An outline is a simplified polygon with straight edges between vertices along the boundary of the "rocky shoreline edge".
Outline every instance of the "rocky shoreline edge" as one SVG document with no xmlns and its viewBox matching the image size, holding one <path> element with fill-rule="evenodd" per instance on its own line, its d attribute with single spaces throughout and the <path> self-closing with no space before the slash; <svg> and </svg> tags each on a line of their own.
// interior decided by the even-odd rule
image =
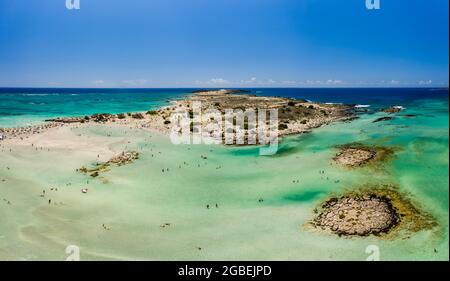
<svg viewBox="0 0 450 281">
<path fill-rule="evenodd" d="M 25 138 L 31 135 L 43 132 L 48 129 L 73 124 L 79 125 L 88 124 L 113 124 L 130 126 L 158 131 L 168 135 L 172 131 L 171 120 L 171 114 L 177 111 L 186 110 L 192 118 L 192 102 L 201 102 L 201 110 L 215 109 L 223 113 L 228 109 L 238 110 L 255 109 L 278 109 L 278 137 L 288 135 L 309 132 L 313 129 L 338 121 L 350 121 L 357 118 L 355 109 L 352 105 L 317 103 L 304 100 L 279 97 L 254 96 L 247 90 L 232 90 L 198 90 L 194 91 L 183 99 L 174 101 L 170 105 L 154 110 L 143 112 L 133 112 L 113 114 L 109 113 L 99 113 L 87 116 L 53 118 L 45 120 L 48 124 L 18 128 L 0 128 L 1 139 L 14 138 Z M 202 137 L 213 137 L 213 132 L 207 130 L 210 119 L 201 117 L 200 126 L 207 128 L 202 131 Z M 247 120 L 244 125 L 234 124 L 234 133 L 242 132 L 247 136 L 250 132 Z M 222 126 L 222 138 L 224 134 L 225 126 Z"/>
</svg>

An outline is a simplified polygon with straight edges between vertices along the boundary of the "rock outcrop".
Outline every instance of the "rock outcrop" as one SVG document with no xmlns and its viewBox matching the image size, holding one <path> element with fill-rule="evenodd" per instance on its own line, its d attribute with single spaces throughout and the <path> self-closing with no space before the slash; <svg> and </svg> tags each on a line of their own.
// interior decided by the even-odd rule
<svg viewBox="0 0 450 281">
<path fill-rule="evenodd" d="M 383 232 L 387 232 L 398 224 L 400 218 L 388 199 L 382 197 L 378 197 L 374 194 L 361 195 L 363 196 L 348 195 L 338 198 L 330 198 L 323 206 L 323 212 L 315 218 L 314 222 L 317 227 L 330 230 L 335 233 L 341 235 L 356 235 L 363 236 L 371 234 L 378 234 Z"/>
<path fill-rule="evenodd" d="M 393 106 L 391 107 L 386 108 L 380 110 L 383 112 L 388 113 L 389 113 L 389 114 L 401 112 L 404 108 L 401 106 Z"/>
<path fill-rule="evenodd" d="M 311 224 L 314 228 L 339 235 L 354 236 L 380 235 L 389 233 L 394 230 L 402 230 L 408 232 L 415 232 L 423 230 L 430 230 L 437 226 L 437 222 L 434 217 L 420 209 L 410 198 L 399 192 L 397 187 L 388 185 L 383 185 L 379 186 L 367 186 L 344 194 L 340 196 L 333 196 L 329 198 L 319 207 L 315 209 L 316 216 L 312 219 Z"/>
<path fill-rule="evenodd" d="M 88 168 L 84 167 L 84 166 L 76 170 L 83 173 L 88 174 L 92 177 L 98 177 L 100 173 L 108 171 L 111 164 L 115 165 L 120 166 L 132 163 L 135 160 L 139 158 L 139 153 L 135 151 L 125 151 L 113 157 L 109 160 L 105 162 L 101 163 L 96 163 L 93 168 Z"/>
<path fill-rule="evenodd" d="M 350 144 L 342 145 L 337 147 L 339 151 L 333 159 L 333 162 L 339 165 L 349 167 L 356 167 L 363 166 L 367 164 L 376 164 L 377 162 L 381 162 L 392 156 L 394 152 L 393 149 L 387 147 L 375 146 L 364 145 L 359 143 L 352 143 Z"/>
</svg>

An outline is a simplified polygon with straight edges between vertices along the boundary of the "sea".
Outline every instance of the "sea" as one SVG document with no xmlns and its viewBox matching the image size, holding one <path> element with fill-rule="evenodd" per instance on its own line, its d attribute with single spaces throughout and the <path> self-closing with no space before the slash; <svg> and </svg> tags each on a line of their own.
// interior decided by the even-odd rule
<svg viewBox="0 0 450 281">
<path fill-rule="evenodd" d="M 0 88 L 0 127 L 9 127 L 30 125 L 44 121 L 45 119 L 64 116 L 76 116 L 91 115 L 97 113 L 122 113 L 155 109 L 168 104 L 173 100 L 180 99 L 197 89 L 182 88 L 178 89 L 131 89 L 117 88 L 99 89 L 41 88 Z M 249 88 L 248 90 L 253 94 L 264 96 L 277 96 L 303 99 L 320 102 L 353 104 L 374 109 L 393 105 L 404 106 L 414 106 L 419 104 L 423 101 L 432 100 L 442 103 L 443 110 L 448 110 L 448 88 L 264 88 Z"/>
<path fill-rule="evenodd" d="M 276 155 L 261 156 L 257 147 L 231 147 L 220 145 L 173 145 L 167 136 L 128 127 L 97 125 L 65 128 L 53 133 L 54 139 L 37 136 L 35 146 L 16 143 L 5 146 L 0 142 L 0 260 L 65 260 L 68 245 L 79 247 L 82 260 L 366 260 L 376 251 L 376 258 L 382 260 L 449 260 L 449 88 L 412 88 L 292 89 L 249 89 L 255 95 L 288 97 L 328 103 L 352 104 L 362 110 L 359 118 L 350 122 L 338 122 L 318 128 L 307 134 L 289 136 L 281 139 Z M 42 122 L 47 118 L 58 116 L 79 116 L 105 112 L 116 113 L 155 109 L 190 94 L 194 89 L 16 89 L 0 89 L 0 127 L 25 126 Z M 400 232 L 390 237 L 342 237 L 308 227 L 316 208 L 329 197 L 356 189 L 384 185 L 393 186 L 423 212 L 430 214 L 437 222 L 436 228 L 414 232 Z M 390 147 L 395 155 L 380 166 L 351 169 L 333 165 L 331 160 L 338 151 L 337 146 L 356 142 L 368 145 Z M 96 179 L 76 171 L 79 167 L 92 165 L 113 153 L 119 153 L 124 150 L 137 150 L 140 158 L 130 165 L 112 167 Z M 402 112 L 391 115 L 392 119 L 374 123 L 375 119 L 388 115 L 378 110 L 390 106 L 402 106 Z"/>
</svg>

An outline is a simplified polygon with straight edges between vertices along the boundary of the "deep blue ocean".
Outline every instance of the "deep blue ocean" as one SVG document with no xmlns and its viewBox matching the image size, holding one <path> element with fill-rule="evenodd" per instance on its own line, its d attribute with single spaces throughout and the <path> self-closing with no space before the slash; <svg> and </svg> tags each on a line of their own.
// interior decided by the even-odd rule
<svg viewBox="0 0 450 281">
<path fill-rule="evenodd" d="M 43 121 L 44 119 L 59 116 L 79 116 L 97 113 L 118 113 L 154 109 L 168 104 L 171 100 L 183 98 L 187 94 L 191 93 L 194 89 L 106 89 L 28 88 L 0 88 L 0 127 L 24 126 Z M 448 110 L 448 101 L 449 93 L 448 88 L 255 88 L 250 90 L 253 94 L 267 96 L 277 96 L 306 99 L 311 101 L 368 105 L 373 109 L 385 106 L 398 105 L 406 107 L 416 105 L 425 100 L 439 100 L 444 106 L 443 110 Z"/>
</svg>

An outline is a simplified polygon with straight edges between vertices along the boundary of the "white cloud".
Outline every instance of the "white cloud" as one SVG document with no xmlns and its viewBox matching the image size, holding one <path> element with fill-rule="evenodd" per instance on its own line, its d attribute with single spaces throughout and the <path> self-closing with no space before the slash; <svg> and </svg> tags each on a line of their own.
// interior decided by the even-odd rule
<svg viewBox="0 0 450 281">
<path fill-rule="evenodd" d="M 251 77 L 250 79 L 246 80 L 241 80 L 241 84 L 256 84 L 257 82 L 257 78 L 255 77 Z"/>
<path fill-rule="evenodd" d="M 287 80 L 284 81 L 283 82 L 282 80 L 281 85 L 286 85 L 291 86 L 299 84 L 302 84 L 302 82 L 298 83 L 297 81 Z"/>
<path fill-rule="evenodd" d="M 329 79 L 327 80 L 307 80 L 304 82 L 299 82 L 298 84 L 302 85 L 304 84 L 314 86 L 324 86 L 337 85 L 341 85 L 345 83 L 341 80 L 337 79 Z"/>
<path fill-rule="evenodd" d="M 137 79 L 135 80 L 124 80 L 122 81 L 122 85 L 126 87 L 134 87 L 146 85 L 145 84 L 149 81 L 145 79 Z"/>
<path fill-rule="evenodd" d="M 205 81 L 198 80 L 194 81 L 194 84 L 200 86 L 206 86 L 223 85 L 228 85 L 233 84 L 233 83 L 223 78 L 212 78 L 212 79 Z"/>
<path fill-rule="evenodd" d="M 255 77 L 251 77 L 250 79 L 246 80 L 242 80 L 241 79 L 240 84 L 247 85 L 272 85 L 277 84 L 277 81 L 272 79 L 268 79 L 262 80 L 258 79 Z"/>
<path fill-rule="evenodd" d="M 93 84 L 97 85 L 101 85 L 105 83 L 105 81 L 103 80 L 97 80 L 93 81 Z"/>
<path fill-rule="evenodd" d="M 201 86 L 202 85 L 219 85 L 230 84 L 231 82 L 225 79 L 221 78 L 213 78 L 207 81 L 203 81 L 199 80 L 194 81 L 194 84 L 197 85 Z"/>
<path fill-rule="evenodd" d="M 209 80 L 209 83 L 214 84 L 229 84 L 229 81 L 226 80 L 222 78 L 213 78 Z"/>
<path fill-rule="evenodd" d="M 394 85 L 399 85 L 400 83 L 400 82 L 396 80 L 393 80 L 389 81 L 389 84 Z"/>
<path fill-rule="evenodd" d="M 341 81 L 343 80 L 327 80 L 327 82 L 325 83 L 329 84 L 336 85 L 344 83 Z"/>
<path fill-rule="evenodd" d="M 253 76 L 248 79 L 238 80 L 230 81 L 232 80 L 226 80 L 222 78 L 215 78 L 205 81 L 198 80 L 194 81 L 194 84 L 199 86 L 218 85 L 223 85 L 239 87 L 239 86 L 248 87 L 257 87 L 274 86 L 272 87 L 281 86 L 291 87 L 308 85 L 313 86 L 325 86 L 342 85 L 347 84 L 342 80 L 337 79 L 319 80 L 308 80 L 304 81 L 286 80 L 275 80 L 270 78 L 266 79 L 259 79 Z"/>
<path fill-rule="evenodd" d="M 421 80 L 420 82 L 419 80 L 419 85 L 428 85 L 432 84 L 432 80 L 428 80 L 426 81 Z"/>
<path fill-rule="evenodd" d="M 195 85 L 202 86 L 220 85 L 235 86 L 235 87 L 240 86 L 259 86 L 278 85 L 282 85 L 282 83 L 275 81 L 277 80 L 271 79 L 267 79 L 261 80 L 256 78 L 256 77 L 252 77 L 246 80 L 233 81 L 227 80 L 223 78 L 213 78 L 207 81 L 197 80 L 193 82 Z"/>
</svg>

